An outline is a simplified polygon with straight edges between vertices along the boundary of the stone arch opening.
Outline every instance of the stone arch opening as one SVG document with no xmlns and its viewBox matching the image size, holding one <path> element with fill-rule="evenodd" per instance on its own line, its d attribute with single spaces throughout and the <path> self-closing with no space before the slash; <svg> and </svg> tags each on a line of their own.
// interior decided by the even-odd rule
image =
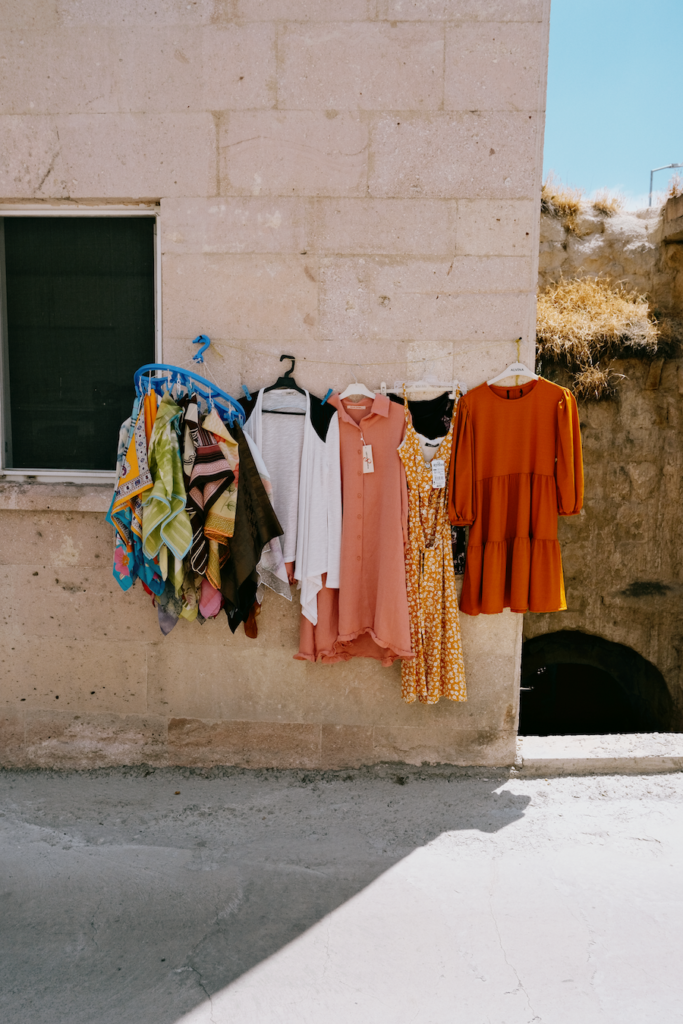
<svg viewBox="0 0 683 1024">
<path fill-rule="evenodd" d="M 577 631 L 560 631 L 527 640 L 523 645 L 519 735 L 589 735 L 642 732 L 665 732 L 673 730 L 674 708 L 673 701 L 662 674 L 654 665 L 632 649 L 620 644 Z"/>
</svg>

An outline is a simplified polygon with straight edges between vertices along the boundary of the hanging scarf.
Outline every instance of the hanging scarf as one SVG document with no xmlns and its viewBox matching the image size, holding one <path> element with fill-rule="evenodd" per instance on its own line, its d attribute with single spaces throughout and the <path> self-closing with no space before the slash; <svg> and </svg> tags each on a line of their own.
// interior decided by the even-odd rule
<svg viewBox="0 0 683 1024">
<path fill-rule="evenodd" d="M 221 585 L 221 570 L 229 556 L 228 540 L 234 535 L 238 488 L 239 464 L 239 447 L 214 408 L 203 420 L 203 429 L 211 434 L 218 445 L 234 476 L 233 480 L 207 511 L 204 524 L 204 534 L 209 543 L 209 559 L 206 575 L 212 586 L 218 590 Z"/>
<path fill-rule="evenodd" d="M 192 528 L 192 541 L 189 558 L 189 565 L 196 574 L 205 575 L 209 556 L 209 545 L 204 536 L 204 510 L 201 504 L 196 501 L 192 489 L 192 476 L 196 458 L 196 450 L 199 443 L 199 413 L 196 395 L 185 399 L 183 403 L 185 407 L 184 418 L 183 459 L 183 475 L 187 496 L 187 510 Z"/>
<path fill-rule="evenodd" d="M 205 523 L 205 537 L 224 545 L 234 534 L 238 489 L 239 465 L 239 445 L 230 435 L 215 409 L 204 418 L 203 429 L 213 435 L 231 470 L 234 478 L 226 490 L 212 506 L 207 515 Z"/>
<path fill-rule="evenodd" d="M 131 417 L 123 423 L 120 429 L 117 456 L 116 479 L 113 497 L 106 518 L 116 531 L 112 574 L 124 592 L 130 589 L 138 577 L 152 593 L 159 593 L 164 586 L 157 560 L 147 558 L 142 551 L 142 508 L 141 495 L 149 488 L 151 480 L 147 459 L 147 434 L 152 431 L 149 422 L 153 423 L 156 412 L 156 396 L 152 396 L 149 403 L 146 396 L 144 405 L 136 398 Z"/>
<path fill-rule="evenodd" d="M 234 534 L 230 544 L 229 557 L 221 576 L 221 590 L 226 600 L 225 609 L 231 631 L 235 631 L 239 623 L 247 620 L 256 596 L 258 581 L 256 569 L 264 547 L 271 539 L 281 535 L 283 531 L 276 517 L 251 453 L 249 445 L 238 423 L 231 428 L 239 447 L 240 467 L 239 497 Z"/>
<path fill-rule="evenodd" d="M 111 508 L 111 517 L 128 548 L 132 543 L 128 529 L 116 521 L 120 512 L 127 508 L 132 509 L 131 502 L 137 495 L 141 495 L 151 487 L 153 482 L 148 461 L 145 422 L 145 408 L 137 398 L 131 419 L 131 431 L 127 444 L 127 451 L 121 463 L 120 474 Z"/>
<path fill-rule="evenodd" d="M 157 556 L 164 543 L 172 554 L 181 561 L 190 549 L 192 542 L 192 527 L 186 508 L 186 495 L 178 440 L 173 423 L 182 411 L 168 392 L 161 401 L 152 431 L 149 450 L 149 467 L 153 480 L 153 486 L 143 500 L 142 540 L 144 553 L 149 557 Z"/>
<path fill-rule="evenodd" d="M 220 545 L 226 541 L 223 533 L 217 533 L 216 526 L 222 520 L 220 511 L 209 523 L 209 517 L 234 480 L 234 474 L 220 447 L 216 442 L 214 436 L 203 428 L 197 428 L 197 438 L 199 442 L 195 450 L 195 457 L 191 480 L 190 494 L 194 503 L 200 508 L 204 519 L 204 532 L 205 544 L 208 540 L 208 556 L 205 571 L 206 577 L 215 589 L 220 589 L 220 567 L 227 557 L 227 551 L 221 552 Z M 221 509 L 225 506 L 225 502 L 221 502 Z"/>
</svg>

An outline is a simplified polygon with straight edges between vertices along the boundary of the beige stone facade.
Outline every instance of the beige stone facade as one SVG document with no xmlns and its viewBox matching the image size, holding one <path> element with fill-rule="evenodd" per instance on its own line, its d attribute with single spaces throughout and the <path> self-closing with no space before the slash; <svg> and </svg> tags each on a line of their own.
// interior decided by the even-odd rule
<svg viewBox="0 0 683 1024">
<path fill-rule="evenodd" d="M 282 351 L 297 355 L 297 380 L 317 393 L 361 378 L 371 386 L 430 373 L 476 385 L 516 357 L 515 338 L 523 337 L 522 358 L 533 360 L 540 190 L 549 0 L 139 0 L 5 0 L 0 28 L 0 202 L 6 208 L 148 203 L 158 212 L 163 358 L 172 363 L 188 361 L 190 339 L 202 331 L 213 339 L 206 361 L 218 381 L 235 395 L 273 381 Z M 256 642 L 230 633 L 224 616 L 201 627 L 183 622 L 164 640 L 149 600 L 139 588 L 124 596 L 111 576 L 112 535 L 104 519 L 110 491 L 94 484 L 17 481 L 0 481 L 0 561 L 2 565 L 2 764 L 88 765 L 137 762 L 335 767 L 383 761 L 507 764 L 514 758 L 522 616 L 462 617 L 469 697 L 465 705 L 407 706 L 400 702 L 400 672 L 361 659 L 333 667 L 295 663 L 299 609 L 268 593 Z"/>
</svg>

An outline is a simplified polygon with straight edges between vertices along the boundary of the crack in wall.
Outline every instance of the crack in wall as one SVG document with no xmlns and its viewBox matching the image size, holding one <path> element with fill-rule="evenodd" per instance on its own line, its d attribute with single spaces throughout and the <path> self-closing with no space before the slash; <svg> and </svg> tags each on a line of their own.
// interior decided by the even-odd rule
<svg viewBox="0 0 683 1024">
<path fill-rule="evenodd" d="M 40 192 L 45 182 L 51 173 L 53 172 L 55 163 L 61 152 L 61 145 L 59 145 L 59 133 L 56 128 L 58 147 L 54 153 L 46 170 L 35 191 Z"/>
</svg>

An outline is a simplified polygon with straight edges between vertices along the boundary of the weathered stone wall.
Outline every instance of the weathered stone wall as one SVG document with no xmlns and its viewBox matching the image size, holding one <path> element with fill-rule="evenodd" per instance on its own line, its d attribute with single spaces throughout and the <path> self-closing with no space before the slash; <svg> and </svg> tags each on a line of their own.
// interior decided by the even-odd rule
<svg viewBox="0 0 683 1024">
<path fill-rule="evenodd" d="M 596 213 L 587 205 L 577 219 L 576 228 L 569 230 L 558 216 L 546 214 L 541 215 L 539 270 L 539 290 L 562 277 L 569 279 L 586 275 L 610 277 L 637 291 L 650 294 L 666 292 L 670 284 L 670 276 L 660 265 L 661 218 L 659 209 L 617 213 L 611 216 Z"/>
<path fill-rule="evenodd" d="M 613 368 L 624 376 L 612 400 L 579 402 L 586 480 L 585 510 L 579 517 L 560 520 L 559 536 L 562 546 L 568 609 L 565 613 L 525 616 L 524 637 L 529 638 L 559 630 L 574 629 L 631 647 L 655 665 L 663 675 L 676 705 L 671 728 L 683 731 L 683 620 L 680 613 L 683 577 L 683 359 L 614 359 Z M 664 211 L 607 218 L 586 215 L 580 219 L 576 236 L 564 230 L 555 217 L 542 216 L 540 277 L 542 284 L 562 273 L 565 278 L 605 272 L 644 293 L 680 318 L 683 313 L 678 277 L 683 249 L 672 223 L 670 204 Z M 544 366 L 544 373 L 568 385 L 568 373 Z"/>
<path fill-rule="evenodd" d="M 549 0 L 195 0 L 123 0 L 34 0 L 5 4 L 0 29 L 0 199 L 3 203 L 150 202 L 158 205 L 162 268 L 163 353 L 170 363 L 189 360 L 188 341 L 201 331 L 213 338 L 208 367 L 232 393 L 273 381 L 282 351 L 296 353 L 298 381 L 317 391 L 351 382 L 354 371 L 371 385 L 430 372 L 476 385 L 515 357 L 514 338 L 524 337 L 522 357 L 533 359 L 539 204 Z M 169 638 L 161 639 L 153 609 L 141 591 L 123 595 L 110 577 L 112 539 L 102 517 L 109 498 L 105 488 L 0 482 L 0 559 L 3 565 L 2 690 L 5 730 L 0 759 L 5 764 L 76 765 L 132 762 L 336 766 L 384 760 L 509 763 L 514 755 L 521 616 L 462 619 L 469 697 L 466 705 L 404 706 L 399 697 L 399 673 L 362 660 L 327 668 L 294 662 L 299 607 L 267 595 L 257 642 L 231 635 L 224 618 L 201 627 L 181 621 Z"/>
<path fill-rule="evenodd" d="M 634 212 L 622 212 L 609 216 L 597 212 L 586 203 L 573 229 L 568 228 L 558 216 L 547 214 L 541 215 L 538 282 L 540 291 L 553 281 L 584 276 L 604 276 L 623 283 L 627 288 L 649 296 L 657 310 L 680 313 L 683 308 L 683 211 L 683 197 L 667 202 L 664 208 L 645 209 Z"/>
<path fill-rule="evenodd" d="M 683 590 L 683 444 L 683 360 L 672 359 L 664 361 L 615 360 L 615 369 L 626 375 L 614 399 L 579 403 L 584 451 L 586 494 L 583 514 L 559 522 L 567 597 L 567 611 L 550 615 L 525 615 L 525 638 L 571 628 L 631 647 L 655 665 L 663 675 L 677 707 L 671 727 L 683 732 L 683 620 L 680 613 Z"/>
</svg>

